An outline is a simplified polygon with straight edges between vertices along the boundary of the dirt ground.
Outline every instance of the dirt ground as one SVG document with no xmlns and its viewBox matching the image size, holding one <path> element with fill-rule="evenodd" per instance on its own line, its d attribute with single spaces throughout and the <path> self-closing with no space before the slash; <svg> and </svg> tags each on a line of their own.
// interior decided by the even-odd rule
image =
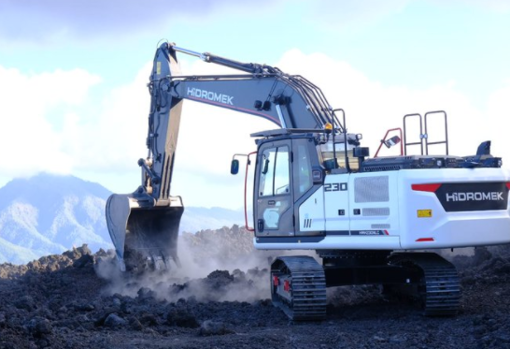
<svg viewBox="0 0 510 349">
<path fill-rule="evenodd" d="M 461 275 L 463 293 L 460 312 L 456 317 L 428 318 L 421 315 L 418 305 L 406 300 L 384 298 L 377 286 L 345 287 L 328 290 L 328 313 L 326 321 L 293 323 L 269 301 L 269 279 L 267 265 L 269 256 L 250 247 L 251 238 L 244 230 L 236 228 L 217 231 L 208 231 L 182 237 L 181 243 L 188 248 L 180 256 L 189 268 L 172 273 L 128 278 L 115 270 L 111 251 L 92 254 L 85 245 L 59 255 L 48 256 L 22 266 L 6 264 L 0 265 L 0 348 L 279 348 L 510 348 L 510 246 L 477 249 L 473 257 L 459 256 L 451 258 Z M 224 269 L 213 257 L 219 255 L 228 268 Z M 192 256 L 200 256 L 200 262 L 191 267 Z M 222 242 L 211 247 L 211 240 Z"/>
</svg>

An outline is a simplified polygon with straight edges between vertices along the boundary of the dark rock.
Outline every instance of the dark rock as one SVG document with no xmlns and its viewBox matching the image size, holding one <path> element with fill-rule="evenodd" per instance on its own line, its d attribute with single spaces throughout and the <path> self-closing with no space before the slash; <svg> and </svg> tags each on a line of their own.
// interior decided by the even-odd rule
<svg viewBox="0 0 510 349">
<path fill-rule="evenodd" d="M 62 255 L 67 257 L 72 260 L 76 260 L 80 258 L 82 255 L 81 251 L 78 249 L 74 247 L 73 248 L 72 250 L 65 251 Z"/>
<path fill-rule="evenodd" d="M 68 311 L 69 311 L 67 307 L 65 306 L 60 307 L 57 311 L 57 315 L 60 317 L 64 317 L 67 316 Z"/>
<path fill-rule="evenodd" d="M 112 301 L 114 307 L 118 307 L 120 308 L 122 304 L 121 300 L 119 298 L 115 297 L 114 297 Z"/>
<path fill-rule="evenodd" d="M 224 270 L 216 270 L 209 274 L 206 279 L 202 280 L 205 284 L 211 291 L 215 291 L 222 290 L 229 286 L 233 282 L 235 278 L 228 271 Z"/>
<path fill-rule="evenodd" d="M 372 337 L 374 341 L 379 343 L 386 342 L 387 340 L 386 338 L 379 334 L 377 335 L 375 335 Z"/>
<path fill-rule="evenodd" d="M 130 317 L 128 321 L 129 323 L 129 327 L 134 330 L 136 331 L 140 331 L 143 330 L 143 326 L 141 322 L 135 317 Z"/>
<path fill-rule="evenodd" d="M 140 300 L 145 300 L 154 299 L 156 295 L 156 293 L 152 290 L 151 289 L 146 287 L 143 287 L 139 289 L 137 293 L 138 297 L 136 297 Z"/>
<path fill-rule="evenodd" d="M 510 334 L 506 333 L 502 333 L 497 335 L 496 334 L 495 339 L 503 343 L 510 343 Z"/>
<path fill-rule="evenodd" d="M 93 266 L 94 262 L 94 257 L 89 254 L 85 254 L 87 255 L 83 255 L 73 263 L 73 267 L 78 268 L 82 268 L 88 266 Z"/>
<path fill-rule="evenodd" d="M 398 334 L 391 336 L 389 340 L 390 343 L 394 343 L 397 344 L 402 343 L 407 341 L 407 339 L 406 335 Z"/>
<path fill-rule="evenodd" d="M 43 307 L 39 307 L 36 311 L 35 309 L 34 315 L 37 316 L 48 319 L 49 320 L 55 320 L 54 314 L 45 306 L 41 306 Z"/>
<path fill-rule="evenodd" d="M 258 301 L 253 305 L 265 307 L 272 306 L 274 305 L 270 299 L 263 299 Z"/>
<path fill-rule="evenodd" d="M 46 348 L 50 346 L 49 340 L 48 342 L 46 339 L 40 339 L 40 341 L 39 339 L 35 345 L 35 348 Z"/>
<path fill-rule="evenodd" d="M 76 319 L 74 320 L 78 321 L 81 325 L 84 325 L 86 323 L 91 323 L 91 321 L 88 316 L 84 314 L 81 314 L 74 318 Z"/>
<path fill-rule="evenodd" d="M 44 318 L 39 317 L 35 317 L 28 322 L 27 326 L 26 326 L 30 333 L 32 333 L 35 337 L 39 337 L 53 333 L 52 332 L 52 327 L 50 321 Z"/>
<path fill-rule="evenodd" d="M 476 264 L 481 264 L 486 261 L 491 259 L 492 255 L 491 252 L 489 252 L 487 248 L 483 246 L 479 247 L 476 247 L 475 249 L 474 262 Z"/>
<path fill-rule="evenodd" d="M 207 276 L 208 281 L 209 280 L 217 280 L 228 281 L 232 281 L 234 280 L 234 276 L 230 274 L 227 270 L 217 270 L 212 272 Z"/>
<path fill-rule="evenodd" d="M 94 322 L 95 326 L 103 326 L 107 317 L 112 314 L 117 312 L 119 310 L 116 308 L 109 307 L 111 308 L 107 308 L 102 311 L 96 321 Z"/>
<path fill-rule="evenodd" d="M 174 284 L 170 286 L 169 287 L 169 294 L 173 296 L 175 296 L 184 291 L 188 288 L 188 284 L 186 283 L 184 284 Z"/>
<path fill-rule="evenodd" d="M 227 328 L 225 324 L 222 322 L 218 322 L 210 320 L 205 320 L 200 327 L 199 333 L 201 336 L 205 336 L 222 335 L 236 333 L 232 330 Z"/>
<path fill-rule="evenodd" d="M 85 304 L 78 304 L 74 306 L 74 309 L 77 311 L 91 311 L 95 310 L 95 306 L 93 304 L 89 303 Z"/>
<path fill-rule="evenodd" d="M 114 313 L 112 313 L 108 315 L 104 321 L 104 326 L 107 327 L 114 328 L 121 327 L 127 324 L 127 321 L 116 314 Z"/>
<path fill-rule="evenodd" d="M 471 285 L 475 284 L 476 280 L 475 278 L 470 276 L 467 276 L 462 279 L 462 284 L 465 285 Z"/>
<path fill-rule="evenodd" d="M 170 311 L 167 315 L 167 323 L 172 326 L 182 327 L 189 328 L 196 328 L 201 327 L 194 315 L 185 310 L 181 309 L 175 309 Z"/>
<path fill-rule="evenodd" d="M 77 248 L 78 252 L 83 256 L 84 255 L 92 255 L 92 251 L 89 249 L 87 244 L 83 244 L 82 246 Z M 100 250 L 104 252 L 102 249 Z"/>
<path fill-rule="evenodd" d="M 31 311 L 35 309 L 36 307 L 34 299 L 29 295 L 24 295 L 26 296 L 23 296 L 18 300 L 14 302 L 14 305 L 19 309 L 24 309 L 28 311 Z"/>
<path fill-rule="evenodd" d="M 156 316 L 154 314 L 148 313 L 143 313 L 140 318 L 140 322 L 144 325 L 149 326 L 154 326 L 158 325 L 158 321 Z"/>
<path fill-rule="evenodd" d="M 36 270 L 36 271 L 41 269 L 42 267 L 41 263 L 40 262 L 36 260 L 28 263 L 27 266 L 29 270 Z"/>
</svg>

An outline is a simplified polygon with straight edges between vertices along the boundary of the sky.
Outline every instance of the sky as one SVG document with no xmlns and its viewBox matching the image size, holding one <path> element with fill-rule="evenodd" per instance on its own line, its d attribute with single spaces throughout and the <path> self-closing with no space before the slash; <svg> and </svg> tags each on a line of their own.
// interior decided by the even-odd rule
<svg viewBox="0 0 510 349">
<path fill-rule="evenodd" d="M 493 155 L 503 157 L 503 167 L 510 166 L 510 151 L 506 118 L 510 117 L 510 2 L 505 0 L 365 0 L 361 1 L 333 0 L 261 0 L 257 1 L 209 0 L 168 1 L 160 0 L 74 0 L 0 0 L 0 187 L 14 178 L 32 176 L 40 172 L 71 174 L 89 181 L 97 182 L 116 193 L 132 193 L 141 183 L 137 160 L 147 155 L 145 141 L 150 99 L 147 87 L 153 57 L 159 43 L 166 40 L 184 48 L 199 52 L 208 52 L 242 62 L 262 63 L 278 67 L 287 73 L 302 75 L 321 88 L 333 108 L 343 108 L 346 112 L 348 132 L 363 134 L 363 144 L 374 154 L 387 129 L 401 127 L 404 114 L 441 110 L 447 111 L 450 155 L 473 155 L 480 142 L 491 139 Z M 251 133 L 276 127 L 270 123 L 252 116 L 185 101 L 183 109 L 171 194 L 182 196 L 185 206 L 240 208 L 243 204 L 243 175 L 230 176 L 230 161 L 234 153 L 246 153 L 256 150 Z M 184 55 L 178 55 L 183 74 L 214 74 L 236 72 Z M 429 136 L 441 138 L 442 126 L 429 127 Z"/>
</svg>

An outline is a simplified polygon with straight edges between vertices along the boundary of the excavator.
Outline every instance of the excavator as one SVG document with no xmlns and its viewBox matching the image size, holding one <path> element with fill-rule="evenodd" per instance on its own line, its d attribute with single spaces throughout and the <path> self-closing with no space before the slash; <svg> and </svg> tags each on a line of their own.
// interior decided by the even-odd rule
<svg viewBox="0 0 510 349">
<path fill-rule="evenodd" d="M 119 267 L 122 271 L 167 270 L 180 265 L 177 253 L 178 230 L 184 207 L 181 197 L 170 195 L 173 169 L 183 100 L 190 100 L 267 119 L 276 125 L 276 129 L 253 133 L 257 151 L 246 155 L 246 167 L 255 164 L 252 187 L 253 194 L 252 221 L 253 240 L 255 248 L 261 250 L 293 250 L 316 251 L 317 259 L 309 255 L 282 256 L 275 259 L 270 266 L 270 285 L 273 304 L 282 309 L 292 321 L 323 320 L 326 316 L 326 289 L 333 286 L 379 284 L 386 291 L 409 295 L 420 300 L 425 316 L 451 316 L 458 312 L 461 294 L 458 274 L 454 265 L 441 256 L 438 250 L 510 243 L 510 209 L 508 199 L 510 171 L 502 167 L 502 159 L 490 154 L 490 140 L 480 144 L 473 156 L 453 156 L 448 154 L 446 112 L 438 111 L 404 116 L 404 129 L 390 129 L 380 144 L 389 147 L 400 144 L 400 155 L 369 157 L 369 148 L 361 146 L 361 134 L 347 133 L 345 111 L 331 107 L 320 89 L 302 76 L 286 74 L 276 67 L 252 63 L 244 63 L 207 53 L 200 53 L 165 42 L 157 48 L 148 86 L 151 98 L 147 139 L 148 156 L 137 161 L 141 171 L 141 185 L 132 194 L 112 194 L 106 202 L 107 226 L 115 248 Z M 237 74 L 215 75 L 181 75 L 177 52 L 237 70 Z M 426 129 L 429 118 L 444 118 L 444 138 L 434 142 Z M 417 141 L 408 135 L 410 119 L 420 127 Z M 231 174 L 237 174 L 240 166 L 238 157 L 234 156 L 231 167 Z M 442 155 L 430 155 L 431 148 L 445 147 Z M 408 154 L 412 148 L 420 148 L 415 155 Z"/>
</svg>

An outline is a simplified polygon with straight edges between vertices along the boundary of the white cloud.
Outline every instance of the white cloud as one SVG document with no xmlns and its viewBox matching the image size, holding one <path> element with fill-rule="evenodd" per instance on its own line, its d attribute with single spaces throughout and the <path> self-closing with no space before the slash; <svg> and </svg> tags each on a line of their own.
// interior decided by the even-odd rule
<svg viewBox="0 0 510 349">
<path fill-rule="evenodd" d="M 144 147 L 147 128 L 147 119 L 149 111 L 149 94 L 146 86 L 151 66 L 147 63 L 139 72 L 131 83 L 116 88 L 105 94 L 100 102 L 101 108 L 97 117 L 73 117 L 69 119 L 68 129 L 63 134 L 66 144 L 76 161 L 75 170 L 88 170 L 112 172 L 117 173 L 127 170 L 136 165 L 136 161 L 144 155 Z"/>
<path fill-rule="evenodd" d="M 58 109 L 64 109 L 78 106 L 83 103 L 89 89 L 100 81 L 99 77 L 79 69 L 68 71 L 58 70 L 54 72 L 31 75 L 24 74 L 16 69 L 7 69 L 0 66 L 0 95 L 2 99 L 0 106 L 0 148 L 3 154 L 0 166 L 0 172 L 4 176 L 21 176 L 44 170 L 63 173 L 69 172 L 72 168 L 72 160 L 69 153 L 63 147 L 61 133 L 57 128 L 61 120 L 48 118 L 51 113 L 59 114 Z"/>
<path fill-rule="evenodd" d="M 488 100 L 486 113 L 484 113 L 483 117 L 476 121 L 471 128 L 474 132 L 481 127 L 486 130 L 485 138 L 493 140 L 492 145 L 493 153 L 499 156 L 503 156 L 503 163 L 505 167 L 510 167 L 510 160 L 509 131 L 506 126 L 510 117 L 510 79 L 506 81 L 505 86 L 498 90 L 493 92 Z"/>
<path fill-rule="evenodd" d="M 261 13 L 269 4 L 269 0 L 260 0 L 256 2 L 241 2 L 230 0 L 194 0 L 182 1 L 146 0 L 142 2 L 137 0 L 110 1 L 94 0 L 76 0 L 71 2 L 64 0 L 49 0 L 43 1 L 19 0 L 13 1 L 5 0 L 0 2 L 0 41 L 16 45 L 29 43 L 35 45 L 58 43 L 78 38 L 82 41 L 103 39 L 112 40 L 131 40 L 136 36 L 149 33 L 161 33 L 162 28 L 167 28 L 173 22 L 185 18 L 190 21 L 200 23 L 215 15 L 233 11 L 240 12 Z M 278 0 L 271 0 L 270 4 L 273 9 Z"/>
<path fill-rule="evenodd" d="M 373 0 L 353 1 L 341 0 L 321 0 L 317 1 L 310 1 L 306 2 L 307 14 L 305 21 L 312 21 L 313 24 L 327 29 L 342 28 L 349 26 L 364 26 L 378 21 L 386 17 L 402 11 L 412 0 L 387 0 L 385 1 Z"/>
<path fill-rule="evenodd" d="M 506 0 L 486 0 L 482 1 L 478 0 L 452 0 L 448 1 L 436 0 L 429 0 L 427 1 L 440 6 L 450 7 L 448 6 L 466 6 L 466 5 L 484 10 L 489 10 L 497 13 L 506 14 L 510 9 L 510 3 Z"/>
</svg>

